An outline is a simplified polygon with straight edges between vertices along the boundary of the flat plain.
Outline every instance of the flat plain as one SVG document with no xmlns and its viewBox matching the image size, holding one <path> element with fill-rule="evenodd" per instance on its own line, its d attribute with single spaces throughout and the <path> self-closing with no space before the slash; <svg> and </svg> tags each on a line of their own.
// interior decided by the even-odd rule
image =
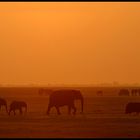
<svg viewBox="0 0 140 140">
<path fill-rule="evenodd" d="M 49 116 L 46 115 L 46 110 L 47 110 L 49 95 L 39 95 L 37 91 L 32 89 L 28 90 L 18 89 L 4 89 L 0 88 L 1 97 L 7 99 L 8 107 L 13 100 L 21 100 L 27 102 L 28 106 L 27 114 L 20 115 L 17 110 L 17 115 L 8 116 L 5 111 L 4 107 L 1 108 L 0 115 L 0 137 L 3 138 L 63 138 L 110 138 L 108 137 L 115 138 L 140 138 L 140 116 L 135 114 L 125 114 L 125 107 L 128 102 L 140 102 L 140 96 L 131 97 L 133 96 L 123 96 L 121 97 L 116 94 L 120 90 L 117 88 L 108 88 L 102 89 L 98 88 L 93 88 L 93 90 L 87 88 L 82 91 L 84 98 L 84 113 L 80 115 L 81 107 L 80 101 L 75 101 L 75 105 L 77 109 L 76 115 L 68 115 L 66 106 L 60 108 L 62 115 L 57 115 L 55 108 L 52 108 Z M 105 91 L 102 96 L 97 96 L 95 92 L 99 89 Z"/>
</svg>

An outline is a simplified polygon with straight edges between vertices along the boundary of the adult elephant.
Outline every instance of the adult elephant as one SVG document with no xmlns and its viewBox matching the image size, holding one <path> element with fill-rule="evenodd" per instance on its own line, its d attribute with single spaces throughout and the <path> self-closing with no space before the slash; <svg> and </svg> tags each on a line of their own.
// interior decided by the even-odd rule
<svg viewBox="0 0 140 140">
<path fill-rule="evenodd" d="M 73 112 L 73 114 L 76 114 L 76 108 L 74 104 L 74 101 L 78 99 L 81 100 L 81 109 L 83 114 L 83 105 L 84 101 L 82 93 L 81 94 L 80 90 L 70 90 L 66 89 L 68 90 L 56 90 L 51 93 L 49 98 L 49 102 L 47 111 L 47 115 L 49 115 L 49 113 L 52 107 L 55 107 L 57 111 L 58 116 L 59 115 L 61 114 L 59 108 L 59 107 L 66 106 L 68 107 L 68 114 L 72 113 L 71 112 L 71 109 L 75 110 Z"/>
<path fill-rule="evenodd" d="M 0 98 L 0 110 L 2 106 L 5 106 L 6 111 L 8 114 L 7 104 L 6 100 L 2 98 Z"/>
<path fill-rule="evenodd" d="M 119 92 L 119 96 L 129 96 L 129 90 L 127 89 L 121 89 Z"/>
<path fill-rule="evenodd" d="M 21 115 L 22 113 L 23 115 L 23 110 L 21 109 L 25 108 L 26 113 L 27 111 L 27 106 L 26 102 L 22 101 L 13 101 L 10 105 L 9 114 L 8 112 L 9 116 L 12 110 L 13 111 L 15 116 L 16 114 L 16 110 L 19 110 Z"/>
<path fill-rule="evenodd" d="M 138 92 L 138 89 L 132 89 L 131 91 L 131 95 L 134 96 L 136 96 Z"/>
</svg>

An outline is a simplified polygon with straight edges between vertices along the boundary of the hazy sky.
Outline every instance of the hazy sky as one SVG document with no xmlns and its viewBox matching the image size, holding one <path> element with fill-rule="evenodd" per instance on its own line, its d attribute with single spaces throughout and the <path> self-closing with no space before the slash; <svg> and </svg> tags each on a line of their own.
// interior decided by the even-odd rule
<svg viewBox="0 0 140 140">
<path fill-rule="evenodd" d="M 4 2 L 0 2 L 0 84 L 26 84 L 30 83 L 47 84 L 93 84 L 117 81 L 120 83 L 140 83 L 140 2 L 111 2 L 69 2 Z"/>
</svg>

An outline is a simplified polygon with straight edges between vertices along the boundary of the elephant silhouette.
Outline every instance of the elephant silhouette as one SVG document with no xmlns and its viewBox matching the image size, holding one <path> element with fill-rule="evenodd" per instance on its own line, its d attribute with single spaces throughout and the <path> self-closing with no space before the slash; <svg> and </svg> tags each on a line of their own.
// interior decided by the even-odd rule
<svg viewBox="0 0 140 140">
<path fill-rule="evenodd" d="M 134 96 L 136 96 L 138 91 L 137 89 L 132 89 L 131 91 L 131 95 Z"/>
<path fill-rule="evenodd" d="M 0 98 L 0 110 L 2 106 L 5 106 L 6 111 L 8 114 L 7 104 L 6 100 L 2 98 Z"/>
<path fill-rule="evenodd" d="M 59 107 L 66 106 L 68 107 L 68 114 L 71 114 L 71 109 L 75 110 L 74 111 L 73 114 L 76 114 L 76 108 L 74 104 L 74 100 L 79 100 L 77 99 L 81 100 L 81 108 L 82 112 L 80 113 L 83 113 L 83 105 L 84 101 L 83 96 L 80 90 L 73 90 L 65 89 L 67 90 L 61 89 L 63 90 L 59 89 L 61 90 L 56 90 L 51 93 L 49 97 L 49 101 L 48 108 L 46 114 L 49 115 L 49 113 L 52 107 L 55 107 L 57 111 L 58 116 L 59 115 L 61 114 L 59 108 Z"/>
<path fill-rule="evenodd" d="M 129 90 L 127 89 L 121 89 L 118 94 L 120 95 L 118 96 L 129 96 Z"/>
<path fill-rule="evenodd" d="M 13 111 L 15 116 L 16 114 L 16 110 L 19 110 L 21 115 L 22 113 L 23 115 L 23 110 L 21 109 L 25 108 L 25 112 L 27 112 L 27 106 L 26 102 L 22 101 L 13 101 L 10 105 L 9 114 L 8 112 L 9 116 L 12 110 Z"/>
<path fill-rule="evenodd" d="M 134 96 L 135 96 L 139 95 L 140 97 L 140 89 L 132 89 L 131 91 L 131 95 Z"/>
<path fill-rule="evenodd" d="M 140 102 L 131 102 L 127 104 L 125 110 L 125 114 L 130 114 L 135 112 L 135 113 L 139 114 L 140 112 Z"/>
</svg>

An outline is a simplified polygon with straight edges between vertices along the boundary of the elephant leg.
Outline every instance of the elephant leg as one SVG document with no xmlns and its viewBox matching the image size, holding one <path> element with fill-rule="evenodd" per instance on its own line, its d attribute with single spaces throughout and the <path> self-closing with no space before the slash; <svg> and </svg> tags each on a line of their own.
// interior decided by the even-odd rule
<svg viewBox="0 0 140 140">
<path fill-rule="evenodd" d="M 10 108 L 8 115 L 9 113 L 9 117 L 10 116 L 12 109 Z"/>
<path fill-rule="evenodd" d="M 61 115 L 60 111 L 58 106 L 55 106 L 57 111 L 57 114 L 60 115 Z"/>
<path fill-rule="evenodd" d="M 49 103 L 48 108 L 46 113 L 48 116 L 51 109 L 52 106 L 51 106 Z"/>
<path fill-rule="evenodd" d="M 8 113 L 7 105 L 5 105 L 6 112 Z"/>
<path fill-rule="evenodd" d="M 16 115 L 15 109 L 14 111 L 13 109 L 14 115 Z"/>
<path fill-rule="evenodd" d="M 76 112 L 76 107 L 74 106 L 74 102 L 71 106 L 72 107 L 74 111 L 73 113 L 75 116 Z"/>
<path fill-rule="evenodd" d="M 20 109 L 20 114 L 22 115 L 23 114 L 22 109 L 21 107 Z"/>
<path fill-rule="evenodd" d="M 68 106 L 68 113 L 70 116 L 71 112 L 71 106 Z"/>
</svg>

